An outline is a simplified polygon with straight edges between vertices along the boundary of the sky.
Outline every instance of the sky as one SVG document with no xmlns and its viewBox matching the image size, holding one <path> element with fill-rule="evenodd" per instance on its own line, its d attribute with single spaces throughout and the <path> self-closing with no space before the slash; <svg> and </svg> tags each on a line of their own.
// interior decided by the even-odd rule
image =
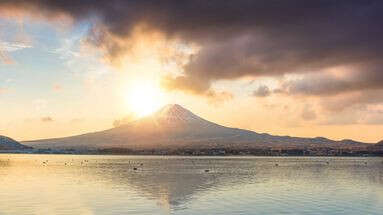
<svg viewBox="0 0 383 215">
<path fill-rule="evenodd" d="M 315 1 L 295 0 L 222 1 L 182 0 L 144 1 L 124 0 L 93 1 L 89 0 L 0 0 L 0 134 L 20 140 L 60 137 L 107 129 L 142 117 L 169 103 L 177 103 L 206 119 L 226 126 L 243 128 L 262 133 L 307 137 L 322 136 L 338 140 L 351 139 L 368 142 L 377 142 L 383 139 L 383 73 L 382 69 L 383 45 L 383 2 L 378 0 L 319 0 Z"/>
</svg>

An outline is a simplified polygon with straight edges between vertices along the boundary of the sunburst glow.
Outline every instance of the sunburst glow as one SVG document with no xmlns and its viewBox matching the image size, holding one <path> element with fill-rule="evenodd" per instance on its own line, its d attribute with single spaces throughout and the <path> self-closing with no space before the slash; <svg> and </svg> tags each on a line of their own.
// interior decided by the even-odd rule
<svg viewBox="0 0 383 215">
<path fill-rule="evenodd" d="M 137 83 L 132 86 L 128 88 L 126 100 L 128 105 L 129 110 L 139 117 L 143 117 L 152 113 L 158 109 L 163 105 L 161 89 L 154 84 L 146 83 Z"/>
</svg>

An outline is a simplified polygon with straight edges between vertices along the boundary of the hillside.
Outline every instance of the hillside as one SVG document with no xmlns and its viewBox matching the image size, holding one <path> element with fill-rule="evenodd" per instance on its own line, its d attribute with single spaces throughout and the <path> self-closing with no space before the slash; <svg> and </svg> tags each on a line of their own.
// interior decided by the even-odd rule
<svg viewBox="0 0 383 215">
<path fill-rule="evenodd" d="M 75 136 L 63 138 L 40 140 L 24 142 L 26 144 L 38 148 L 90 150 L 99 149 L 117 148 L 134 149 L 171 149 L 190 148 L 197 149 L 201 148 L 205 149 L 214 148 L 239 148 L 243 149 L 250 148 L 277 147 L 305 147 L 310 146 L 333 147 L 364 146 L 367 144 L 350 140 L 334 141 L 323 137 L 311 138 L 304 138 L 284 136 L 278 136 L 241 129 L 222 126 L 208 121 L 194 114 L 190 111 L 176 104 L 171 105 L 167 105 L 157 112 L 149 116 L 119 127 L 99 132 L 91 133 Z"/>
<path fill-rule="evenodd" d="M 0 135 L 0 150 L 18 150 L 29 149 L 30 147 L 23 145 L 16 141 L 8 137 Z"/>
</svg>

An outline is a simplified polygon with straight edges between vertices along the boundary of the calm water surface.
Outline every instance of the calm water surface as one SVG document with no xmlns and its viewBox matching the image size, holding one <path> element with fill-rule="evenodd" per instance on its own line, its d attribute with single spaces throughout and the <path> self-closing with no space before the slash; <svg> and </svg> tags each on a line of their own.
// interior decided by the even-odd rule
<svg viewBox="0 0 383 215">
<path fill-rule="evenodd" d="M 2 154 L 0 158 L 0 215 L 7 214 L 117 214 L 193 214 L 197 215 L 208 214 L 332 214 L 383 214 L 383 158 L 341 158 L 319 157 L 156 157 L 130 156 L 88 156 L 66 155 L 14 155 Z"/>
</svg>

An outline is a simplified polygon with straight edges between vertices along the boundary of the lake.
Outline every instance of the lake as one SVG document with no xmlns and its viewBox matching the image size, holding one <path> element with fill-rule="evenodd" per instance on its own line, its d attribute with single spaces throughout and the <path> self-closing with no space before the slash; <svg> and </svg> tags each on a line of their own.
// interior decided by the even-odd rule
<svg viewBox="0 0 383 215">
<path fill-rule="evenodd" d="M 202 157 L 148 156 L 56 155 L 22 155 L 0 154 L 0 215 L 9 214 L 117 214 L 183 214 L 187 215 L 222 214 L 238 215 L 266 214 L 383 214 L 383 158 L 373 157 L 364 158 L 358 157 Z"/>
</svg>

